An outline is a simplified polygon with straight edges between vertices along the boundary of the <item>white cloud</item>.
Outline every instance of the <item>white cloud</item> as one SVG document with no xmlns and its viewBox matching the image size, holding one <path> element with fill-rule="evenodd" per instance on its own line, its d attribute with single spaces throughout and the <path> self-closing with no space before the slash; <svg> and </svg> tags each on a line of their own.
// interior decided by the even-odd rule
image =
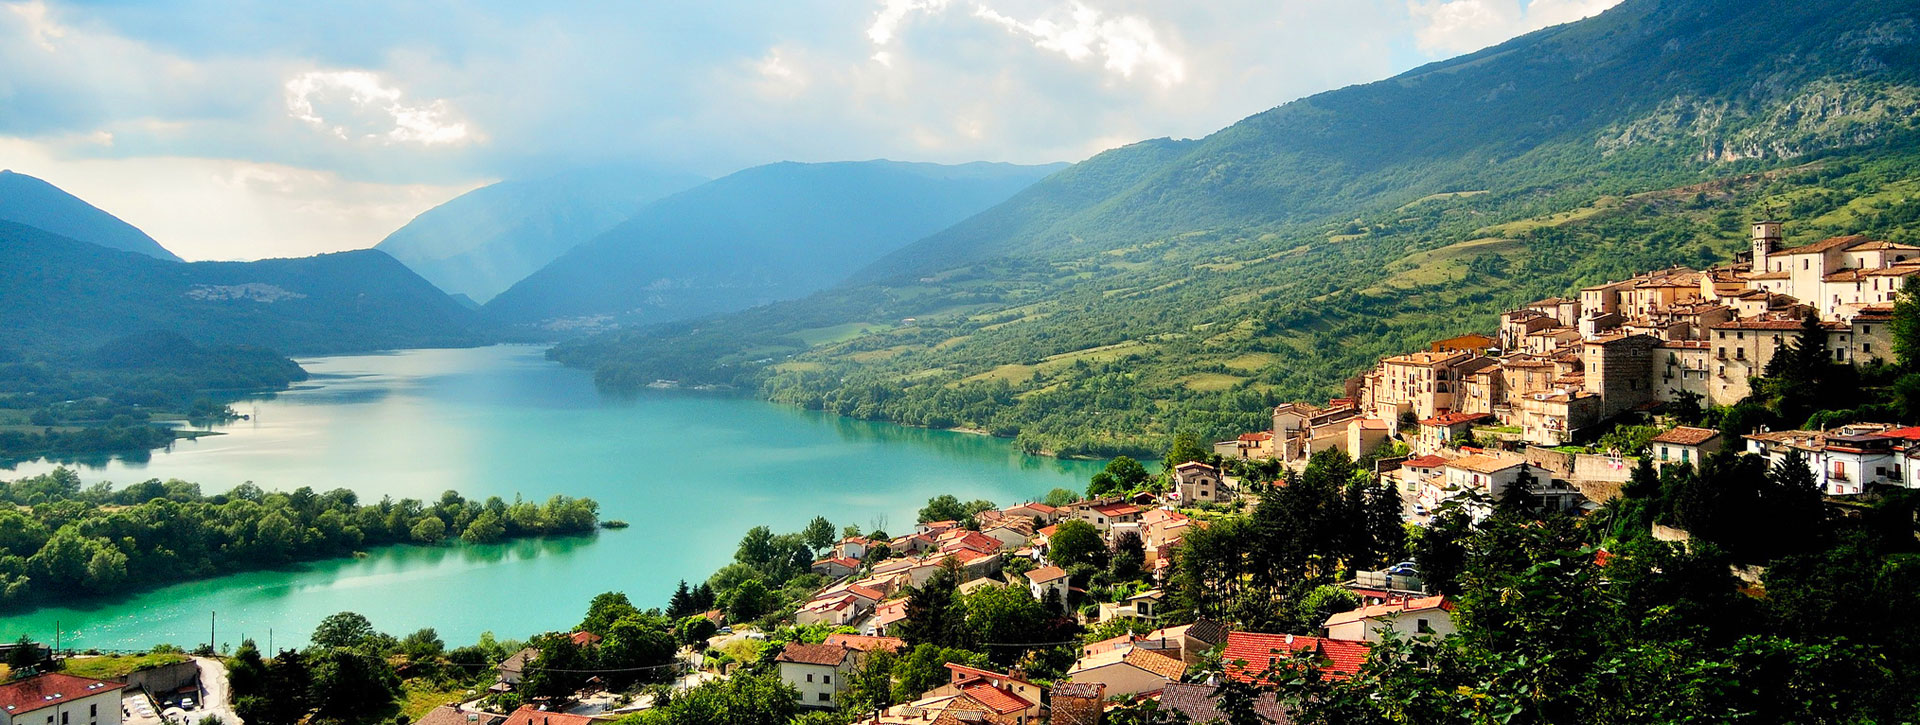
<svg viewBox="0 0 1920 725">
<path fill-rule="evenodd" d="M 57 52 L 55 40 L 65 37 L 67 31 L 51 18 L 44 0 L 34 0 L 25 2 L 7 4 L 6 8 L 25 22 L 34 41 L 39 47 L 48 52 Z"/>
<path fill-rule="evenodd" d="M 425 146 L 458 145 L 476 140 L 465 121 L 458 121 L 444 98 L 417 105 L 403 103 L 403 91 L 384 82 L 379 74 L 362 70 L 337 71 L 308 71 L 290 78 L 284 85 L 286 109 L 290 115 L 344 140 L 367 139 L 389 144 L 408 143 Z"/>
<path fill-rule="evenodd" d="M 391 184 L 350 180 L 335 172 L 258 162 L 182 157 L 71 158 L 50 143 L 0 136 L 0 156 L 7 168 L 43 179 L 142 229 L 176 254 L 189 260 L 236 259 L 307 255 L 368 247 L 425 210 L 492 180 L 484 179 L 458 184 Z"/>
<path fill-rule="evenodd" d="M 1592 16 L 1618 4 L 1619 0 L 1408 0 L 1407 7 L 1416 24 L 1415 41 L 1422 50 L 1432 53 L 1460 53 L 1481 49 L 1531 31 Z"/>
<path fill-rule="evenodd" d="M 1187 61 L 1162 42 L 1152 22 L 1138 15 L 1111 16 L 1080 1 L 1072 0 L 1041 12 L 1025 21 L 980 2 L 971 3 L 972 16 L 1032 42 L 1036 48 L 1057 53 L 1076 63 L 1098 60 L 1102 68 L 1124 79 L 1131 79 L 1140 71 L 1164 88 L 1186 81 Z M 887 46 L 896 38 L 899 27 L 914 13 L 936 14 L 948 8 L 947 0 L 882 0 L 882 7 L 866 33 L 876 48 Z M 892 65 L 893 56 L 881 48 L 872 57 L 883 65 Z"/>
</svg>

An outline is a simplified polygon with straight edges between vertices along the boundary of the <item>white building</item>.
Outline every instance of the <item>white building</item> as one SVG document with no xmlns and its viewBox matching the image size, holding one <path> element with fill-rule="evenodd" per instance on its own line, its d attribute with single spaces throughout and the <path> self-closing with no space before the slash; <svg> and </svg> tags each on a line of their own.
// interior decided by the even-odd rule
<svg viewBox="0 0 1920 725">
<path fill-rule="evenodd" d="M 1404 636 L 1433 635 L 1442 639 L 1456 632 L 1452 619 L 1453 604 L 1442 595 L 1374 605 L 1330 616 L 1325 625 L 1328 638 L 1339 640 L 1379 642 L 1383 631 L 1392 630 Z"/>
<path fill-rule="evenodd" d="M 0 725 L 119 725 L 122 721 L 121 692 L 126 685 L 59 673 L 45 673 L 0 685 Z"/>
<path fill-rule="evenodd" d="M 841 645 L 789 643 L 775 659 L 781 680 L 799 692 L 798 704 L 810 708 L 832 709 L 839 707 L 839 694 L 844 685 L 845 674 L 855 670 L 854 651 Z"/>
</svg>

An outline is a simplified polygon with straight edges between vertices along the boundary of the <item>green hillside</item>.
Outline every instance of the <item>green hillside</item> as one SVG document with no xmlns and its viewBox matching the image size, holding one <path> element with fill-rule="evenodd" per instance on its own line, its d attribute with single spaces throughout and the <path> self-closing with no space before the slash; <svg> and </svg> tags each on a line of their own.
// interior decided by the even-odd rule
<svg viewBox="0 0 1920 725">
<path fill-rule="evenodd" d="M 0 222 L 0 326 L 10 331 L 10 343 L 28 351 L 90 349 L 117 338 L 156 331 L 175 332 L 199 344 L 259 346 L 290 354 L 320 354 L 411 347 L 472 345 L 487 341 L 472 313 L 382 252 L 365 250 L 294 259 L 273 259 L 250 262 L 170 262 L 82 243 L 22 225 Z"/>
<path fill-rule="evenodd" d="M 1197 142 L 1149 142 L 1110 151 L 1035 185 L 1007 202 L 895 253 L 855 276 L 855 283 L 801 300 L 698 323 L 633 330 L 560 347 L 556 359 L 597 369 L 602 383 L 619 389 L 661 378 L 751 385 L 773 399 L 852 415 L 924 425 L 976 427 L 1019 437 L 1029 449 L 1094 454 L 1157 448 L 1176 430 L 1220 436 L 1265 425 L 1264 407 L 1281 400 L 1330 394 L 1374 359 L 1458 331 L 1491 328 L 1499 309 L 1661 264 L 1709 264 L 1739 250 L 1745 221 L 1770 212 L 1788 217 L 1793 242 L 1846 231 L 1911 241 L 1920 230 L 1920 130 L 1920 25 L 1905 5 L 1864 1 L 1628 0 L 1607 13 L 1382 81 L 1317 95 L 1256 115 Z"/>
<path fill-rule="evenodd" d="M 486 316 L 508 324 L 537 325 L 555 333 L 608 319 L 629 322 L 656 322 L 736 310 L 773 301 L 793 299 L 837 283 L 862 266 L 910 242 L 1000 202 L 1059 167 L 984 163 L 957 165 L 870 161 L 813 164 L 779 163 L 747 169 L 650 204 L 622 224 L 573 249 L 485 305 Z"/>
</svg>

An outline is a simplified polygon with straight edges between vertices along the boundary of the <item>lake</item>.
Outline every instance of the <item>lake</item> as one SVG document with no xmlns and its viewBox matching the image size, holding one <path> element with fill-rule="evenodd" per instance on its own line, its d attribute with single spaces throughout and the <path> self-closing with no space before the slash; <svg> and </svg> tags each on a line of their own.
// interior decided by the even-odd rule
<svg viewBox="0 0 1920 725">
<path fill-rule="evenodd" d="M 243 636 L 285 647 L 301 645 L 321 617 L 347 609 L 367 615 L 380 630 L 398 635 L 433 626 L 452 647 L 474 642 L 483 631 L 513 639 L 577 624 L 593 594 L 623 590 L 640 607 L 663 606 L 678 580 L 697 581 L 728 561 L 746 528 L 764 523 L 779 532 L 797 530 L 817 514 L 864 529 L 907 530 L 927 498 L 943 493 L 1007 503 L 1037 499 L 1054 487 L 1081 488 L 1100 464 L 1025 456 L 1003 439 L 850 420 L 719 393 L 652 391 L 630 398 L 601 395 L 587 373 L 547 362 L 540 347 L 496 347 L 302 359 L 314 378 L 291 391 L 234 404 L 249 419 L 214 428 L 225 434 L 181 442 L 144 460 L 91 461 L 77 465 L 85 480 L 131 483 L 153 478 L 194 481 L 210 494 L 250 481 L 270 490 L 351 488 L 366 502 L 387 495 L 431 500 L 451 488 L 470 498 L 545 499 L 556 494 L 594 498 L 604 519 L 628 520 L 632 527 L 584 537 L 476 545 L 383 548 L 360 557 L 173 585 L 114 600 L 0 615 L 0 641 L 26 634 L 50 643 L 58 625 L 64 646 L 118 649 L 207 642 L 210 624 L 219 643 L 237 646 Z M 53 470 L 55 463 L 20 463 L 0 478 L 15 478 Z"/>
</svg>

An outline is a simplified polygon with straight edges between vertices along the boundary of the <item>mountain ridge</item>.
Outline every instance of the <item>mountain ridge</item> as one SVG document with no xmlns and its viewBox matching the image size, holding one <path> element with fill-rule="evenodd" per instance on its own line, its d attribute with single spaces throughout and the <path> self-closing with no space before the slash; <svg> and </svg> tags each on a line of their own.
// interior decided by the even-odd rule
<svg viewBox="0 0 1920 725">
<path fill-rule="evenodd" d="M 0 221 L 11 221 L 46 230 L 52 233 L 107 248 L 139 253 L 158 259 L 177 262 L 182 260 L 140 229 L 42 179 L 10 170 L 0 170 Z"/>
</svg>

